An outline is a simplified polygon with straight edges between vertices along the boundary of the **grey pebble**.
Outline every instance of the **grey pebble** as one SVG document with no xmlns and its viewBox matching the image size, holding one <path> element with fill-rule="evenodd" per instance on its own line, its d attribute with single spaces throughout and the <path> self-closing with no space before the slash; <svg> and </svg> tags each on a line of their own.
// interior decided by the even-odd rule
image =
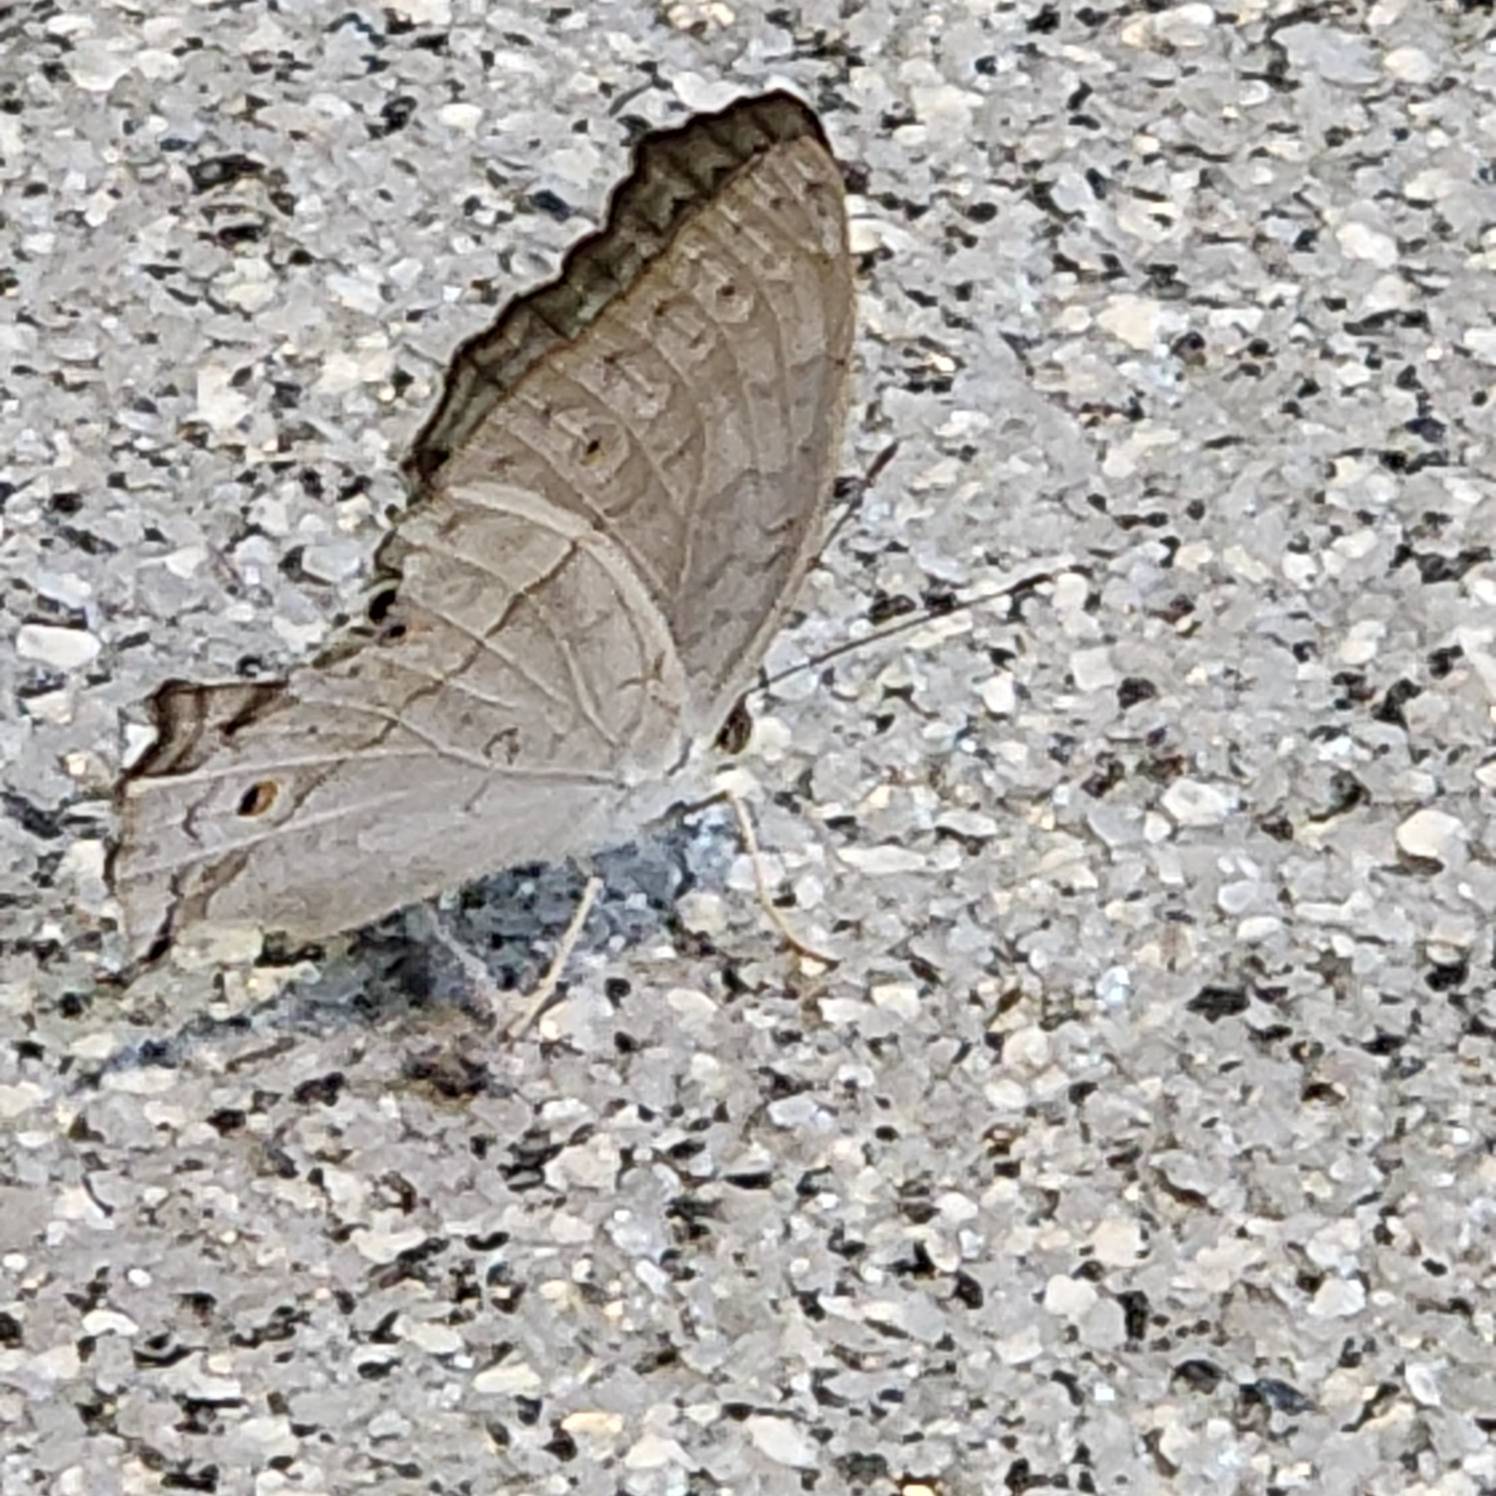
<svg viewBox="0 0 1496 1496">
<path fill-rule="evenodd" d="M 0 1490 L 74 1492 L 674 1493 L 1117 1491 L 1481 1492 L 1496 1489 L 1491 1287 L 1496 590 L 1490 438 L 1496 350 L 1489 21 L 1477 7 L 1383 4 L 1323 16 L 1192 5 L 1119 15 L 1055 6 L 680 3 L 544 8 L 407 0 L 388 8 L 11 8 L 0 30 L 0 754 L 0 1127 Z M 764 926 L 729 816 L 703 812 L 605 860 L 609 891 L 538 1040 L 497 1045 L 445 949 L 405 916 L 309 959 L 289 950 L 109 983 L 122 948 L 101 880 L 114 773 L 143 743 L 141 701 L 162 678 L 270 674 L 305 658 L 357 603 L 379 535 L 404 502 L 394 463 L 429 408 L 449 353 L 591 225 L 638 129 L 785 82 L 818 104 L 850 173 L 863 302 L 847 474 L 900 447 L 810 581 L 775 668 L 869 632 L 873 604 L 1047 576 L 1030 594 L 840 657 L 758 703 L 759 836 L 840 967 L 801 967 Z M 576 896 L 573 874 L 503 869 L 435 916 L 510 983 L 531 981 Z"/>
</svg>

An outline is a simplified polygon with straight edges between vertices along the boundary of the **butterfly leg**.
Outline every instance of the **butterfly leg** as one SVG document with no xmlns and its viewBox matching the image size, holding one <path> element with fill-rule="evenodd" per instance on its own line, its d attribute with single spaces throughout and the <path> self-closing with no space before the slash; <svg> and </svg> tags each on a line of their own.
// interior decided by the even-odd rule
<svg viewBox="0 0 1496 1496">
<path fill-rule="evenodd" d="M 517 1038 L 529 1029 L 552 999 L 565 967 L 585 925 L 587 919 L 603 887 L 603 880 L 595 874 L 589 875 L 577 907 L 540 982 L 527 999 L 523 1012 L 501 1027 L 503 1037 Z"/>
<path fill-rule="evenodd" d="M 829 967 L 838 966 L 838 959 L 809 945 L 797 935 L 773 901 L 756 833 L 746 800 L 732 789 L 723 789 L 722 794 L 734 811 L 743 843 L 752 865 L 759 902 L 770 921 L 788 946 L 800 954 Z"/>
</svg>

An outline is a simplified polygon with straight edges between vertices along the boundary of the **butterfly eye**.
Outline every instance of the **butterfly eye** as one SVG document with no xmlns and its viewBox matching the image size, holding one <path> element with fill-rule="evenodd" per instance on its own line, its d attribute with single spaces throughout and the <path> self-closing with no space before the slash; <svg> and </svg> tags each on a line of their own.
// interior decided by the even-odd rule
<svg viewBox="0 0 1496 1496">
<path fill-rule="evenodd" d="M 754 723 L 744 697 L 739 697 L 730 711 L 719 732 L 714 745 L 721 752 L 734 756 L 741 754 L 746 748 L 751 738 Z"/>
<path fill-rule="evenodd" d="M 264 780 L 251 785 L 241 797 L 237 809 L 239 816 L 247 818 L 257 818 L 268 812 L 277 798 L 278 788 L 274 781 Z"/>
</svg>

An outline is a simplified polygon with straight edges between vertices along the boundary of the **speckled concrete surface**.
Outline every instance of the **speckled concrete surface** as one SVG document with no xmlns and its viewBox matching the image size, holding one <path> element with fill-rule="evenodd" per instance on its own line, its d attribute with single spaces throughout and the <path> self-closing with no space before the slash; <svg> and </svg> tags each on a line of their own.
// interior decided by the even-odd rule
<svg viewBox="0 0 1496 1496">
<path fill-rule="evenodd" d="M 529 1493 L 1170 1491 L 1477 1492 L 1496 1490 L 1492 946 L 1496 580 L 1491 393 L 1496 381 L 1496 33 L 1488 7 L 1427 3 L 1106 11 L 971 3 L 498 5 L 61 7 L 23 2 L 0 11 L 0 621 L 5 772 L 0 869 L 0 1489 L 9 1492 Z M 108 985 L 123 948 L 100 876 L 118 764 L 141 743 L 139 701 L 164 676 L 269 672 L 310 654 L 357 598 L 362 566 L 403 497 L 393 464 L 433 399 L 447 353 L 591 223 L 638 130 L 779 83 L 817 102 L 850 172 L 862 291 L 859 388 L 844 472 L 898 439 L 901 451 L 813 576 L 774 665 L 862 634 L 901 604 L 1049 573 L 1019 609 L 982 606 L 785 682 L 766 704 L 749 766 L 781 891 L 844 963 L 819 976 L 776 947 L 727 820 L 713 812 L 608 859 L 609 897 L 539 1038 L 500 1047 L 462 1000 L 461 971 L 409 916 L 304 962 L 276 952 Z M 436 916 L 523 978 L 556 934 L 575 880 L 565 871 L 500 877 Z"/>
</svg>

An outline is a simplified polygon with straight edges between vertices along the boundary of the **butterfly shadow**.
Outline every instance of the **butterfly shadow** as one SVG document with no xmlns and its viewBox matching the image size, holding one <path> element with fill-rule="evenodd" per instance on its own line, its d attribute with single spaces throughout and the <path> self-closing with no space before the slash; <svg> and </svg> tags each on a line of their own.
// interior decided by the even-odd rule
<svg viewBox="0 0 1496 1496">
<path fill-rule="evenodd" d="M 589 872 L 602 879 L 603 891 L 587 916 L 564 981 L 574 980 L 589 956 L 618 955 L 659 938 L 676 922 L 676 902 L 694 887 L 722 887 L 738 847 L 731 810 L 716 804 L 663 819 L 634 840 L 592 855 L 586 870 L 572 863 L 521 866 L 480 878 L 443 899 L 403 909 L 360 931 L 325 954 L 314 973 L 294 981 L 276 999 L 282 1025 L 317 1030 L 332 1022 L 388 1017 L 436 1006 L 457 1005 L 483 1022 L 502 1025 L 523 1007 L 525 995 L 538 984 L 556 945 L 578 907 Z M 288 954 L 269 944 L 264 960 L 276 961 Z"/>
<path fill-rule="evenodd" d="M 302 965 L 307 969 L 266 998 L 228 1016 L 203 1011 L 189 1016 L 169 1030 L 146 1033 L 77 1077 L 78 1090 L 92 1089 L 109 1073 L 189 1063 L 194 1050 L 236 1036 L 282 1045 L 298 1034 L 314 1036 L 458 1009 L 497 1034 L 525 1004 L 577 907 L 588 873 L 570 863 L 512 868 L 474 881 L 439 901 L 407 907 L 348 936 L 314 946 L 294 946 L 271 935 L 255 964 L 265 968 Z M 589 913 L 561 988 L 574 981 L 589 956 L 616 955 L 657 939 L 675 923 L 677 901 L 693 888 L 722 888 L 739 846 L 731 810 L 714 800 L 669 814 L 633 840 L 590 857 L 590 871 L 603 879 L 604 891 Z M 682 949 L 698 938 L 677 939 Z"/>
</svg>

